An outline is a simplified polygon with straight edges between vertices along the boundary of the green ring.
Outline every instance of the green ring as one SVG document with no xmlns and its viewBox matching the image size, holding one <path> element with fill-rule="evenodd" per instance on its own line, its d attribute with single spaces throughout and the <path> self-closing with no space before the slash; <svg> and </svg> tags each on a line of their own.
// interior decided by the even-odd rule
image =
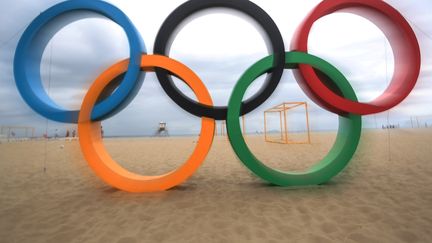
<svg viewBox="0 0 432 243">
<path fill-rule="evenodd" d="M 273 184 L 281 186 L 301 186 L 322 184 L 328 181 L 342 171 L 352 158 L 357 148 L 360 139 L 362 123 L 361 116 L 349 113 L 343 116 L 339 116 L 339 128 L 335 143 L 327 155 L 320 161 L 306 171 L 293 173 L 276 170 L 267 166 L 255 157 L 249 149 L 242 135 L 239 119 L 242 100 L 248 87 L 260 76 L 267 72 L 271 71 L 273 64 L 273 56 L 269 56 L 256 63 L 244 73 L 236 85 L 232 93 L 229 101 L 227 119 L 227 130 L 231 146 L 243 164 L 259 177 Z M 285 69 L 294 69 L 298 67 L 298 64 L 307 64 L 317 69 L 329 77 L 328 82 L 330 82 L 328 86 L 332 86 L 339 90 L 344 97 L 357 102 L 356 94 L 346 78 L 333 66 L 327 62 L 315 56 L 301 52 L 286 52 L 285 57 Z"/>
</svg>

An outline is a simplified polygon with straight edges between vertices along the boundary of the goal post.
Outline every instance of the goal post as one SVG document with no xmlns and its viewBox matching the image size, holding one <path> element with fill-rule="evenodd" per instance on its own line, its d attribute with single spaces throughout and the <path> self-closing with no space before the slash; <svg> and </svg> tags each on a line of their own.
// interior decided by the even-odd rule
<svg viewBox="0 0 432 243">
<path fill-rule="evenodd" d="M 222 120 L 220 124 L 220 128 L 218 132 L 218 125 L 216 122 L 215 127 L 215 136 L 223 136 L 221 137 L 227 136 L 226 120 Z M 242 134 L 245 135 L 246 133 L 245 117 L 243 116 L 240 118 L 242 119 L 241 124 Z"/>
<path fill-rule="evenodd" d="M 16 141 L 17 140 L 30 139 L 35 137 L 35 129 L 34 127 L 26 126 L 1 126 L 0 129 L 0 134 L 3 139 L 7 140 L 7 142 L 11 141 L 12 140 Z"/>
<path fill-rule="evenodd" d="M 278 143 L 285 144 L 310 144 L 311 142 L 310 130 L 309 119 L 308 107 L 307 102 L 285 102 L 281 104 L 264 111 L 264 138 L 266 142 Z M 303 107 L 305 111 L 306 135 L 306 139 L 305 139 L 299 141 L 291 139 L 290 140 L 288 124 L 288 119 L 287 115 L 291 110 L 301 108 L 299 107 Z M 279 136 L 275 137 L 276 136 L 271 136 L 271 132 L 269 130 L 268 119 L 270 114 L 274 114 L 275 113 L 279 115 L 279 132 L 280 130 Z"/>
</svg>

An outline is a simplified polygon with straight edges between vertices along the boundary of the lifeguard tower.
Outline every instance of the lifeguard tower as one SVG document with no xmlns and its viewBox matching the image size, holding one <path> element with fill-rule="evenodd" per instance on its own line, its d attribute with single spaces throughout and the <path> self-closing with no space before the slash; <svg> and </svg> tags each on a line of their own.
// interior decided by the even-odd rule
<svg viewBox="0 0 432 243">
<path fill-rule="evenodd" d="M 167 128 L 167 126 L 166 122 L 160 122 L 159 125 L 159 127 L 154 136 L 157 137 L 168 137 L 169 135 Z"/>
</svg>

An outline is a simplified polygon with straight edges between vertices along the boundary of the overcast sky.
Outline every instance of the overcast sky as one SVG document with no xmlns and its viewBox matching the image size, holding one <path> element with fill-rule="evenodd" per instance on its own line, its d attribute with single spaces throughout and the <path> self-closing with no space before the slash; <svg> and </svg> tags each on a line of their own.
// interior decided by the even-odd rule
<svg viewBox="0 0 432 243">
<path fill-rule="evenodd" d="M 242 73 L 251 65 L 268 54 L 263 37 L 250 20 L 242 15 L 216 10 L 194 19 L 181 30 L 172 45 L 170 57 L 183 62 L 198 74 L 208 88 L 215 105 L 226 105 L 235 83 Z M 108 20 L 99 18 L 89 18 L 70 24 L 56 34 L 46 49 L 41 67 L 44 84 L 50 95 L 57 103 L 71 109 L 79 109 L 86 91 L 96 77 L 109 66 L 122 59 L 128 58 L 128 42 L 121 28 Z M 310 52 L 330 62 L 344 73 L 355 89 L 361 101 L 373 100 L 386 88 L 393 69 L 393 58 L 390 46 L 382 32 L 372 23 L 356 15 L 339 13 L 322 18 L 315 24 L 310 39 Z M 24 125 L 37 127 L 38 134 L 74 126 L 47 121 L 28 107 L 20 96 L 15 86 L 13 75 L 13 57 L 17 43 L 26 26 L 41 12 L 61 1 L 1 0 L 0 5 L 0 100 L 0 125 Z M 163 91 L 153 74 L 148 74 L 138 95 L 126 109 L 114 117 L 102 122 L 107 135 L 146 135 L 153 134 L 160 121 L 166 121 L 171 134 L 194 134 L 200 130 L 200 119 L 189 114 L 177 106 Z M 408 99 L 388 113 L 365 117 L 365 127 L 381 126 L 389 116 L 390 123 L 400 123 L 404 126 L 410 126 L 410 116 L 420 116 L 421 124 L 428 120 L 432 123 L 432 81 L 432 24 L 432 2 L 428 0 L 415 0 L 411 1 L 393 0 L 387 2 L 400 11 L 411 24 L 419 39 L 422 53 L 422 71 L 416 87 Z M 313 130 L 332 129 L 337 128 L 337 116 L 318 107 L 306 97 L 297 84 L 290 70 L 286 70 L 280 85 L 270 99 L 246 117 L 247 132 L 263 131 L 263 110 L 285 101 L 308 101 L 310 105 L 311 126 Z M 108 1 L 127 14 L 141 34 L 149 53 L 153 53 L 153 42 L 158 31 L 165 18 L 185 0 L 154 1 L 142 0 L 112 0 Z M 286 50 L 290 47 L 291 39 L 296 28 L 311 9 L 318 4 L 320 0 L 294 1 L 270 0 L 253 0 L 274 19 L 284 38 Z M 290 128 L 300 130 L 304 127 L 303 114 L 301 108 L 290 117 Z M 262 84 L 262 77 L 247 92 L 252 95 Z M 271 129 L 277 129 L 278 119 L 275 115 L 270 120 Z M 177 85 L 186 93 L 194 98 L 193 94 L 178 80 Z M 52 65 L 49 69 L 49 56 L 52 56 Z M 51 82 L 48 77 L 51 69 Z"/>
</svg>

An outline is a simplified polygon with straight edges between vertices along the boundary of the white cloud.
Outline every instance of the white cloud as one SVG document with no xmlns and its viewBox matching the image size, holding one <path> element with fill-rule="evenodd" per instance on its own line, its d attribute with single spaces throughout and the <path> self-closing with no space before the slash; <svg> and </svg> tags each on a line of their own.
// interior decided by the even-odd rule
<svg viewBox="0 0 432 243">
<path fill-rule="evenodd" d="M 237 15 L 229 15 L 225 12 L 211 12 L 211 14 L 197 18 L 183 28 L 173 43 L 171 57 L 182 61 L 198 74 L 209 89 L 216 105 L 226 104 L 236 80 L 248 67 L 267 53 L 265 44 L 258 31 L 251 23 Z M 325 17 L 316 23 L 310 38 L 310 49 L 312 53 L 324 58 L 340 69 L 351 82 L 361 101 L 371 100 L 386 89 L 388 77 L 393 68 L 392 55 L 384 36 L 378 28 L 363 18 L 348 14 L 336 14 Z M 121 29 L 113 23 L 102 19 L 81 20 L 66 27 L 57 34 L 52 42 L 52 58 L 50 94 L 56 102 L 70 108 L 78 108 L 86 91 L 96 77 L 110 65 L 128 56 L 127 40 Z M 0 20 L 4 26 L 0 31 L 1 54 L 0 59 L 0 70 L 2 74 L 0 78 L 0 124 L 32 124 L 38 127 L 40 131 L 44 130 L 45 120 L 33 112 L 23 101 L 15 87 L 12 70 L 12 62 L 16 44 L 24 26 L 28 24 L 40 12 L 59 1 L 38 1 L 19 0 L 0 3 Z M 196 133 L 199 129 L 199 118 L 194 118 L 175 105 L 166 95 L 158 84 L 154 75 L 150 74 L 144 82 L 143 87 L 138 96 L 125 111 L 104 123 L 108 134 L 152 134 L 156 123 L 162 120 L 168 121 L 173 133 Z M 430 111 L 432 85 L 429 81 L 432 77 L 431 57 L 428 51 L 432 46 L 428 35 L 432 33 L 430 10 L 432 5 L 429 0 L 401 1 L 386 1 L 394 6 L 413 24 L 421 45 L 423 58 L 422 74 L 412 95 L 398 107 L 391 111 L 393 119 L 409 119 L 409 116 L 426 115 Z M 124 11 L 134 23 L 144 39 L 149 53 L 152 53 L 153 43 L 159 28 L 168 14 L 185 0 L 152 1 L 110 0 L 110 2 Z M 320 1 L 316 0 L 304 1 L 256 0 L 254 2 L 263 8 L 274 19 L 282 34 L 288 51 L 294 31 L 310 10 Z M 249 131 L 262 130 L 262 110 L 284 101 L 310 101 L 296 84 L 289 70 L 286 70 L 280 86 L 271 98 L 248 117 L 248 126 Z M 337 116 L 312 105 L 311 114 L 316 129 L 334 128 Z M 46 48 L 41 68 L 46 87 L 48 79 L 50 48 Z M 247 92 L 250 96 L 262 84 L 262 78 Z M 51 127 L 62 126 L 56 123 L 49 123 Z M 180 85 L 182 91 L 188 91 L 187 87 Z"/>
</svg>

